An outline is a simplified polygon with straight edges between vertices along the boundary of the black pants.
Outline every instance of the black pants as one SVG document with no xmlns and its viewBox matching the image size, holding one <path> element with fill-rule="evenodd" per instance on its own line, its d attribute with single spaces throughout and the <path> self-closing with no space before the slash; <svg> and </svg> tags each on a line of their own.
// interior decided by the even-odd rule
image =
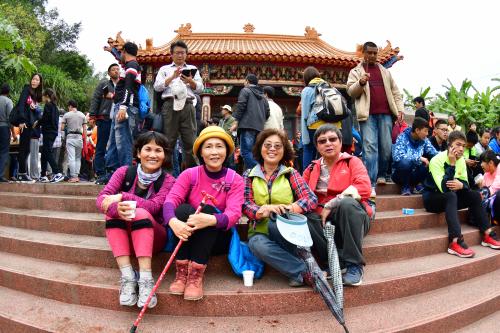
<svg viewBox="0 0 500 333">
<path fill-rule="evenodd" d="M 499 224 L 500 222 L 500 190 L 498 191 L 497 191 L 495 195 L 496 195 L 492 206 L 491 213 L 493 217 L 497 224 Z"/>
<path fill-rule="evenodd" d="M 365 262 L 362 251 L 362 243 L 370 228 L 370 221 L 369 217 L 361 203 L 351 197 L 347 197 L 341 200 L 338 208 L 331 213 L 328 219 L 336 227 L 334 240 L 338 250 L 339 259 L 344 262 L 364 266 Z M 327 242 L 323 232 L 323 228 L 321 218 L 316 214 L 308 214 L 308 225 L 313 241 L 313 248 L 321 262 L 328 262 Z"/>
<path fill-rule="evenodd" d="M 481 204 L 481 197 L 478 191 L 465 190 L 453 191 L 443 193 L 439 192 L 424 192 L 423 196 L 424 206 L 427 211 L 435 213 L 445 212 L 445 216 L 448 227 L 449 240 L 451 242 L 453 238 L 461 237 L 461 228 L 458 216 L 458 209 L 468 208 L 469 212 L 469 222 L 478 227 L 481 232 L 486 231 L 490 226 L 485 210 Z"/>
<path fill-rule="evenodd" d="M 46 176 L 47 170 L 47 162 L 50 166 L 54 175 L 61 172 L 55 158 L 53 147 L 54 142 L 57 136 L 57 133 L 43 133 L 43 143 L 41 155 L 41 177 Z"/>
<path fill-rule="evenodd" d="M 25 127 L 20 136 L 19 151 L 18 156 L 19 170 L 19 174 L 26 174 L 27 172 L 27 157 L 29 156 L 30 152 L 30 142 L 32 134 L 32 128 Z"/>
<path fill-rule="evenodd" d="M 197 230 L 190 236 L 188 241 L 183 243 L 178 252 L 176 258 L 178 260 L 183 260 L 187 259 L 195 262 L 199 264 L 207 264 L 210 256 L 213 255 L 219 255 L 227 253 L 232 236 L 231 232 L 214 228 L 216 227 L 208 227 L 206 228 Z M 182 204 L 177 208 L 175 212 L 178 219 L 185 222 L 191 214 L 195 213 L 196 209 L 188 204 Z M 216 212 L 214 206 L 207 205 L 200 211 L 209 214 L 215 214 Z"/>
</svg>

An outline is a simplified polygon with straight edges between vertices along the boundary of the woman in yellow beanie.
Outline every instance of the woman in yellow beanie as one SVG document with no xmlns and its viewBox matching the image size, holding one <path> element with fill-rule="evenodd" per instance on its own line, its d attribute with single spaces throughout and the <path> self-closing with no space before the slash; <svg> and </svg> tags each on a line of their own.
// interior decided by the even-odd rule
<svg viewBox="0 0 500 333">
<path fill-rule="evenodd" d="M 168 224 L 177 238 L 186 241 L 181 247 L 176 258 L 176 277 L 169 289 L 171 294 L 184 295 L 185 300 L 200 300 L 203 296 L 203 277 L 210 255 L 227 252 L 231 236 L 230 228 L 235 225 L 241 216 L 244 186 L 243 178 L 232 170 L 224 166 L 229 156 L 234 150 L 234 143 L 231 137 L 221 128 L 217 126 L 209 126 L 204 129 L 194 143 L 193 152 L 198 158 L 201 165 L 196 167 L 187 169 L 181 173 L 166 199 L 163 208 L 164 221 Z M 203 196 L 202 191 L 216 198 L 213 203 L 207 203 L 199 214 L 194 214 L 196 208 L 200 203 Z"/>
</svg>

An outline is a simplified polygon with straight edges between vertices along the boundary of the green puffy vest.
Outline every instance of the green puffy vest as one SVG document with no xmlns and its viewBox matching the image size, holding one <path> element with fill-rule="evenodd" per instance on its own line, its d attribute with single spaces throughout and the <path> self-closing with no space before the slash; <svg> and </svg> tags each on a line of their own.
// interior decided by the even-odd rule
<svg viewBox="0 0 500 333">
<path fill-rule="evenodd" d="M 251 171 L 248 176 L 252 179 L 252 183 L 253 199 L 258 206 L 269 204 L 290 204 L 294 202 L 293 191 L 289 179 L 287 176 L 293 169 L 281 166 L 277 177 L 272 184 L 271 190 L 268 192 L 268 185 L 260 166 L 256 165 Z M 252 224 L 249 227 L 248 236 L 249 238 L 258 233 L 268 235 L 268 226 L 269 218 L 265 218 L 255 222 L 255 229 Z"/>
</svg>

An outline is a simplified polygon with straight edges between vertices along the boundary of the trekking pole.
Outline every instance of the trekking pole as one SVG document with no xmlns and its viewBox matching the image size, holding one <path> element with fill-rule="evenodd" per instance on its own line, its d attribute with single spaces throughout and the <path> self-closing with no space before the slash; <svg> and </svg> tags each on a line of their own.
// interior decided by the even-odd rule
<svg viewBox="0 0 500 333">
<path fill-rule="evenodd" d="M 137 318 L 130 329 L 130 333 L 135 333 L 139 324 L 143 318 L 144 315 L 152 298 L 163 279 L 165 275 L 172 263 L 184 240 L 180 240 L 171 255 L 166 265 L 153 288 Z M 207 201 L 211 201 L 213 204 L 217 204 L 216 200 L 213 196 L 209 194 L 204 191 L 201 191 L 203 197 L 200 204 L 197 208 L 194 214 L 198 214 L 205 205 Z"/>
</svg>

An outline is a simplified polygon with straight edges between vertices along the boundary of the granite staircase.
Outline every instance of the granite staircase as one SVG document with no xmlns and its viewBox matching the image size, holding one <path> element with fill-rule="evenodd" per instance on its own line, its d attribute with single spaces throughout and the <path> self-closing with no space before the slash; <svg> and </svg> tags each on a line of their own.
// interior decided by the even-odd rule
<svg viewBox="0 0 500 333">
<path fill-rule="evenodd" d="M 0 184 L 0 332 L 100 332 L 111 333 L 128 331 L 138 312 L 138 308 L 119 307 L 118 303 L 119 273 L 105 238 L 103 216 L 95 209 L 95 198 L 101 187 L 89 184 Z M 463 259 L 446 254 L 447 236 L 444 215 L 424 212 L 421 196 L 400 197 L 397 186 L 386 185 L 377 189 L 377 217 L 363 246 L 367 262 L 363 286 L 345 289 L 345 315 L 350 332 L 453 332 L 500 331 L 497 324 L 500 312 L 500 252 L 481 247 L 478 230 L 463 224 L 463 233 L 467 242 L 476 252 L 475 258 Z M 158 293 L 158 306 L 149 311 L 139 328 L 138 332 L 343 332 L 312 288 L 289 288 L 286 279 L 271 269 L 251 288 L 244 287 L 242 281 L 232 273 L 225 256 L 212 258 L 207 270 L 205 285 L 206 297 L 200 302 L 189 302 L 167 293 L 168 283 L 173 280 L 174 268 L 170 270 Z M 154 257 L 153 265 L 156 278 L 168 257 L 168 253 Z M 415 209 L 415 215 L 402 215 L 402 207 Z M 462 210 L 460 217 L 465 222 L 467 212 Z"/>
</svg>

